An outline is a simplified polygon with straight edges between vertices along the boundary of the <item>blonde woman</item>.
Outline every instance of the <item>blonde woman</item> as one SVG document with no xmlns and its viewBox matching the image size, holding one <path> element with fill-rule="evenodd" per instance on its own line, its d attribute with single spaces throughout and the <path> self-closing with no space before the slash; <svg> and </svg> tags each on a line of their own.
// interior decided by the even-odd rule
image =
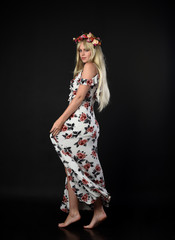
<svg viewBox="0 0 175 240">
<path fill-rule="evenodd" d="M 92 33 L 85 34 L 73 39 L 77 45 L 76 60 L 76 65 L 74 71 L 74 77 L 70 82 L 69 105 L 63 113 L 54 123 L 50 131 L 50 138 L 65 168 L 66 175 L 65 182 L 65 187 L 63 197 L 60 208 L 63 212 L 69 213 L 65 221 L 57 225 L 60 227 L 65 227 L 81 219 L 81 216 L 79 210 L 93 210 L 94 212 L 91 222 L 83 228 L 94 228 L 107 218 L 106 214 L 103 207 L 109 207 L 109 203 L 111 198 L 105 187 L 105 182 L 102 167 L 99 160 L 97 145 L 100 132 L 99 124 L 95 117 L 94 106 L 95 101 L 97 101 L 99 106 L 98 109 L 99 113 L 109 102 L 110 94 L 107 82 L 105 63 L 103 53 L 101 47 L 101 42 L 100 38 L 96 38 Z"/>
</svg>

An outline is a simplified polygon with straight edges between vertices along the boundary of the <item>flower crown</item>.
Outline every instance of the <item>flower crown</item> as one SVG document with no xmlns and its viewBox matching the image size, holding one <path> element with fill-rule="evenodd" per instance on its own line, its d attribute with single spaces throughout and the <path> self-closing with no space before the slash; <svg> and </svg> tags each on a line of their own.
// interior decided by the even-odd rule
<svg viewBox="0 0 175 240">
<path fill-rule="evenodd" d="M 73 38 L 73 42 L 74 40 L 76 44 L 77 43 L 85 39 L 86 39 L 86 41 L 91 43 L 95 46 L 97 45 L 101 46 L 101 39 L 99 37 L 95 37 L 90 31 L 89 34 L 85 33 L 76 38 Z"/>
</svg>

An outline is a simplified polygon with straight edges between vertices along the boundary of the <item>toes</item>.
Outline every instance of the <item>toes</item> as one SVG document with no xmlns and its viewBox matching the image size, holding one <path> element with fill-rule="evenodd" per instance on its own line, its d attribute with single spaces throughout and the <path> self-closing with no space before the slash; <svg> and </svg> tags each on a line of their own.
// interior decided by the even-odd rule
<svg viewBox="0 0 175 240">
<path fill-rule="evenodd" d="M 66 225 L 67 224 L 61 223 L 57 225 L 60 227 L 65 227 Z"/>
<path fill-rule="evenodd" d="M 87 225 L 82 227 L 86 228 L 91 228 L 91 226 L 89 225 Z"/>
</svg>

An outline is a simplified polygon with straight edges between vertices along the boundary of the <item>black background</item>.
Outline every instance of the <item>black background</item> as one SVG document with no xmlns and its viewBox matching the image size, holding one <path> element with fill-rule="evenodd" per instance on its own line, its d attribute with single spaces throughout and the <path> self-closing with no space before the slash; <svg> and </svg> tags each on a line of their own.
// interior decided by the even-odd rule
<svg viewBox="0 0 175 240">
<path fill-rule="evenodd" d="M 109 105 L 99 114 L 95 104 L 96 117 L 100 125 L 100 135 L 98 145 L 100 161 L 103 167 L 107 190 L 112 194 L 111 203 L 108 211 L 114 211 L 122 206 L 129 207 L 143 207 L 157 209 L 169 209 L 168 216 L 172 214 L 174 207 L 175 194 L 174 189 L 173 144 L 172 140 L 173 134 L 173 81 L 174 71 L 173 66 L 174 42 L 173 9 L 168 1 L 143 1 L 135 3 L 120 3 L 106 4 L 106 2 L 76 2 L 71 6 L 67 3 L 60 5 L 43 2 L 19 4 L 15 2 L 7 4 L 1 8 L 1 137 L 0 192 L 2 200 L 10 205 L 19 202 L 47 202 L 55 204 L 58 213 L 63 194 L 65 177 L 64 168 L 49 139 L 49 131 L 56 119 L 61 115 L 68 105 L 69 86 L 75 62 L 75 45 L 72 39 L 84 32 L 91 32 L 102 38 L 102 47 L 106 60 L 109 86 L 111 97 Z"/>
</svg>

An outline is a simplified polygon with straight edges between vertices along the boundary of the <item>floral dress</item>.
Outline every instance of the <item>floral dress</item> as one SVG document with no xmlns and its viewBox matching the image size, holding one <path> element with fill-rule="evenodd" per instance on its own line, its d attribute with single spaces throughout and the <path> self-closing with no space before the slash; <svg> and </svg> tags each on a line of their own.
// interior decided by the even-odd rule
<svg viewBox="0 0 175 240">
<path fill-rule="evenodd" d="M 104 207 L 109 207 L 109 203 L 111 198 L 105 187 L 105 182 L 102 167 L 99 160 L 98 155 L 97 143 L 100 131 L 99 124 L 95 117 L 94 106 L 95 101 L 97 101 L 96 94 L 99 76 L 97 75 L 91 79 L 83 79 L 81 76 L 82 70 L 75 78 L 70 81 L 70 85 L 69 104 L 75 96 L 80 84 L 87 85 L 91 85 L 81 105 L 77 109 L 64 123 L 60 132 L 54 138 L 51 132 L 50 137 L 51 141 L 58 155 L 67 171 L 68 177 L 65 178 L 65 187 L 62 201 L 60 207 L 61 210 L 67 213 L 69 212 L 69 200 L 67 179 L 70 181 L 70 185 L 79 200 L 79 210 L 93 210 L 95 200 L 100 196 Z"/>
</svg>

